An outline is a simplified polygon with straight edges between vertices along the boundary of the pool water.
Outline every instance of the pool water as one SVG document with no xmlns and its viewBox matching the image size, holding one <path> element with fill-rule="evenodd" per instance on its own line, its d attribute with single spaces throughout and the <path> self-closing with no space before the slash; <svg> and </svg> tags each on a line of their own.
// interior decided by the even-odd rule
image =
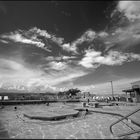
<svg viewBox="0 0 140 140">
<path fill-rule="evenodd" d="M 19 139 L 19 138 L 28 139 L 114 139 L 118 137 L 115 137 L 110 133 L 109 128 L 110 124 L 119 119 L 119 117 L 103 114 L 97 113 L 93 113 L 84 117 L 76 118 L 75 119 L 69 118 L 65 120 L 57 121 L 53 122 L 51 121 L 31 120 L 23 116 L 23 112 L 25 111 L 40 110 L 45 111 L 46 106 L 44 105 L 19 105 L 21 106 L 17 106 L 17 110 L 15 111 L 13 106 L 6 106 L 5 109 L 1 110 L 0 117 L 0 119 L 4 125 L 5 129 L 7 129 L 9 134 L 9 137 Z M 132 130 L 128 126 L 121 122 L 121 123 L 117 124 L 113 129 L 114 133 L 119 134 L 127 132 Z M 70 105 L 57 104 L 47 107 L 49 111 L 54 110 L 59 107 L 59 108 L 63 108 L 63 110 L 70 108 L 72 108 L 71 109 L 76 107 L 76 105 Z"/>
</svg>

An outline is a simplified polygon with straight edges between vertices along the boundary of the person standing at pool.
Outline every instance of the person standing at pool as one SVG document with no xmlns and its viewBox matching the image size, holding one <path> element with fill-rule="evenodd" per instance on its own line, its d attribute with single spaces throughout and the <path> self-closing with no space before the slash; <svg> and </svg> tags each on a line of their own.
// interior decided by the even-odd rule
<svg viewBox="0 0 140 140">
<path fill-rule="evenodd" d="M 83 100 L 83 107 L 87 107 L 86 106 L 87 99 L 84 95 Z"/>
<path fill-rule="evenodd" d="M 89 97 L 87 100 L 88 104 L 90 101 Z"/>
</svg>

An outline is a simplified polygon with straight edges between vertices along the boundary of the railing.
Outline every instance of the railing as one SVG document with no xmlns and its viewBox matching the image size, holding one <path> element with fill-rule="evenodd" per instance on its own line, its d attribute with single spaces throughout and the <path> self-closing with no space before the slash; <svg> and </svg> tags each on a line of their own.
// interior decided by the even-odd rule
<svg viewBox="0 0 140 140">
<path fill-rule="evenodd" d="M 116 124 L 127 118 L 128 120 L 128 117 L 139 111 L 140 111 L 140 108 L 139 108 L 134 111 L 123 117 L 110 125 L 110 132 L 114 135 L 113 130 L 112 132 L 112 127 Z M 138 133 L 140 132 L 140 129 L 136 130 L 134 130 L 130 132 L 118 135 L 115 135 L 115 136 L 120 137 L 133 134 Z"/>
</svg>

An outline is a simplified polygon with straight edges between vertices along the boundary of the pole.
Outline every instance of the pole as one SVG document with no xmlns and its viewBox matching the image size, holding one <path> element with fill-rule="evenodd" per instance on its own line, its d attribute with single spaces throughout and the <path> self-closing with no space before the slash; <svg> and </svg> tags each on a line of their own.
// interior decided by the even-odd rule
<svg viewBox="0 0 140 140">
<path fill-rule="evenodd" d="M 112 97 L 114 97 L 113 85 L 112 81 L 110 81 L 111 83 L 112 93 Z"/>
</svg>

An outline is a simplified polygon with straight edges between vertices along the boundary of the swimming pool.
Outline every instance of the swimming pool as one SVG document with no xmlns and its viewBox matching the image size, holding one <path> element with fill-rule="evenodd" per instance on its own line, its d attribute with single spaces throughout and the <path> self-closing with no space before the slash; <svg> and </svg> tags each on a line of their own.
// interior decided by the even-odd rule
<svg viewBox="0 0 140 140">
<path fill-rule="evenodd" d="M 80 104 L 70 104 L 54 103 L 49 106 L 43 105 L 21 105 L 17 106 L 17 110 L 14 109 L 14 106 L 7 106 L 3 109 L 1 111 L 0 115 L 0 119 L 4 125 L 5 129 L 7 129 L 9 134 L 9 137 L 19 139 L 17 138 L 30 139 L 108 139 L 106 138 L 111 139 L 118 138 L 116 137 L 115 137 L 110 133 L 109 128 L 110 124 L 117 120 L 118 120 L 119 117 L 105 114 L 93 113 L 89 115 L 73 119 L 72 118 L 68 118 L 65 120 L 51 122 L 53 121 L 51 121 L 31 120 L 23 116 L 23 112 L 26 112 L 36 110 L 40 111 L 53 112 L 61 114 L 62 110 L 67 112 L 70 109 L 72 109 L 76 107 L 76 106 L 80 106 Z M 128 126 L 121 122 L 113 129 L 115 133 L 119 133 L 118 134 L 127 132 L 132 130 Z"/>
</svg>

